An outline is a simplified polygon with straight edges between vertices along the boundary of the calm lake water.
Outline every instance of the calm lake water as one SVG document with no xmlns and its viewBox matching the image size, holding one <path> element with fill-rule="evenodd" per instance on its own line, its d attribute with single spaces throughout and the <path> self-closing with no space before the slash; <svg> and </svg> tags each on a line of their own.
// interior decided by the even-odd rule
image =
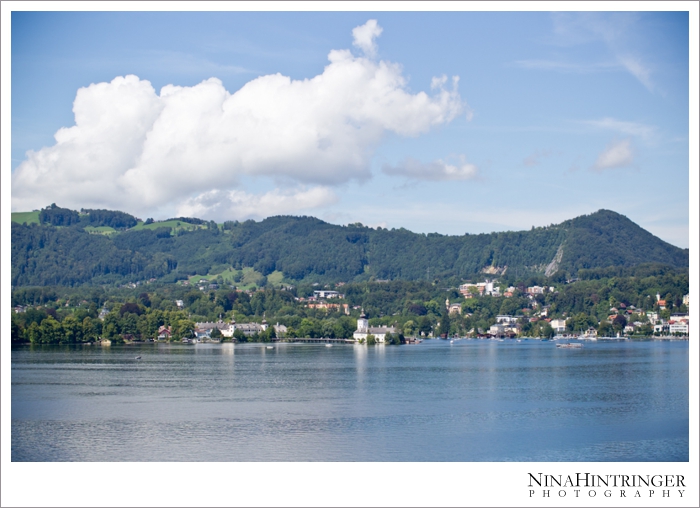
<svg viewBox="0 0 700 508">
<path fill-rule="evenodd" d="M 584 349 L 557 349 L 553 342 L 460 340 L 454 343 L 432 340 L 417 345 L 389 346 L 278 344 L 269 349 L 263 344 L 136 345 L 122 346 L 27 346 L 12 348 L 12 410 L 11 451 L 12 461 L 689 461 L 688 341 L 634 341 L 585 344 Z"/>
</svg>

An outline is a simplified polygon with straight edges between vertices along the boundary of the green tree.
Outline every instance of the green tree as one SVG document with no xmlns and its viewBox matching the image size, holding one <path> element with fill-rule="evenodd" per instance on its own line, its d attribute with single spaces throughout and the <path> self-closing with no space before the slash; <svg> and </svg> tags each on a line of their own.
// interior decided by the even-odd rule
<svg viewBox="0 0 700 508">
<path fill-rule="evenodd" d="M 610 322 L 606 320 L 602 320 L 597 330 L 598 336 L 605 337 L 607 337 L 612 336 L 614 332 L 612 324 Z"/>
<path fill-rule="evenodd" d="M 42 336 L 40 326 L 37 322 L 32 322 L 29 326 L 27 330 L 27 337 L 31 343 L 42 343 Z"/>
<path fill-rule="evenodd" d="M 175 324 L 174 331 L 175 338 L 180 339 L 185 338 L 189 338 L 193 336 L 195 327 L 195 323 L 188 319 L 181 319 Z"/>
<path fill-rule="evenodd" d="M 448 337 L 450 332 L 450 319 L 449 314 L 446 310 L 442 315 L 438 332 L 438 335 Z"/>
<path fill-rule="evenodd" d="M 241 330 L 237 328 L 234 331 L 233 336 L 236 340 L 238 342 L 247 342 L 248 339 L 242 330 Z"/>
<path fill-rule="evenodd" d="M 416 325 L 413 320 L 409 320 L 404 323 L 403 330 L 403 332 L 405 336 L 413 336 L 417 333 L 418 329 Z"/>
<path fill-rule="evenodd" d="M 61 323 L 63 331 L 63 335 L 62 342 L 74 343 L 82 341 L 82 328 L 81 324 L 75 317 L 71 315 L 66 317 Z"/>
<path fill-rule="evenodd" d="M 41 342 L 52 344 L 57 344 L 63 339 L 63 330 L 61 324 L 51 316 L 49 316 L 43 320 L 40 326 Z"/>
<path fill-rule="evenodd" d="M 366 341 L 367 345 L 375 345 L 376 343 L 376 339 L 374 335 L 372 334 L 368 334 L 366 338 Z"/>
<path fill-rule="evenodd" d="M 88 316 L 83 319 L 82 324 L 82 335 L 84 341 L 89 342 L 96 340 L 98 335 L 98 332 L 96 328 L 96 323 Z"/>
</svg>

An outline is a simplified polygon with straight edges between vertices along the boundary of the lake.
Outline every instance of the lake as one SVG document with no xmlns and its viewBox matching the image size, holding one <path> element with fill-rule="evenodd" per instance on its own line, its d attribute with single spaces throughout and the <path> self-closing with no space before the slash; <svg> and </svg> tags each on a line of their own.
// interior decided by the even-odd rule
<svg viewBox="0 0 700 508">
<path fill-rule="evenodd" d="M 454 341 L 427 340 L 417 345 L 383 346 L 300 344 L 210 344 L 148 344 L 116 346 L 24 346 L 11 348 L 12 401 L 11 456 L 13 461 L 535 461 L 689 461 L 689 341 L 619 341 L 586 343 L 582 349 L 559 349 L 552 342 L 469 340 Z"/>
</svg>

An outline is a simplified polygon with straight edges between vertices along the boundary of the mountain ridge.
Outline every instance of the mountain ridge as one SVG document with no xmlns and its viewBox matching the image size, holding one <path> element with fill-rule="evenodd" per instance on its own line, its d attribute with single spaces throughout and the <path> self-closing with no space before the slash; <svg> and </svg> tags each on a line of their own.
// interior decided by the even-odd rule
<svg viewBox="0 0 700 508">
<path fill-rule="evenodd" d="M 39 212 L 39 224 L 12 223 L 12 285 L 59 285 L 100 284 L 155 278 L 169 283 L 193 274 L 216 273 L 228 267 L 252 267 L 264 275 L 279 271 L 290 281 L 346 282 L 367 280 L 465 279 L 488 275 L 503 275 L 508 272 L 541 274 L 551 277 L 574 277 L 578 271 L 611 267 L 630 267 L 653 262 L 682 269 L 689 264 L 689 250 L 676 247 L 656 237 L 626 217 L 611 210 L 602 210 L 570 219 L 559 224 L 519 231 L 456 235 L 414 233 L 405 229 L 369 228 L 358 223 L 339 226 L 309 216 L 274 216 L 258 221 L 228 221 L 219 225 L 199 219 L 177 218 L 164 222 L 138 223 L 136 227 L 116 229 L 108 225 L 131 223 L 123 212 L 96 210 L 82 214 L 53 205 Z"/>
</svg>

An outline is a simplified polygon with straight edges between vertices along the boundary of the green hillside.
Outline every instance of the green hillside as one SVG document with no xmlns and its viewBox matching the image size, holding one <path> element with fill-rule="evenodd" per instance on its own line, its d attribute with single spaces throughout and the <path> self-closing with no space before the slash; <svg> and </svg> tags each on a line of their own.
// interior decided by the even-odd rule
<svg viewBox="0 0 700 508">
<path fill-rule="evenodd" d="M 24 223 L 30 224 L 34 223 L 39 224 L 39 211 L 34 211 L 32 212 L 17 212 L 11 213 L 11 220 L 12 222 L 21 224 Z"/>
<path fill-rule="evenodd" d="M 556 278 L 573 278 L 582 270 L 593 270 L 611 267 L 627 268 L 650 263 L 679 268 L 688 268 L 688 250 L 675 247 L 654 236 L 620 214 L 604 210 L 559 224 L 527 231 L 455 236 L 414 233 L 404 229 L 373 229 L 359 224 L 343 226 L 333 225 L 311 217 L 276 216 L 261 221 L 227 222 L 222 225 L 197 219 L 183 218 L 145 224 L 126 214 L 101 210 L 88 210 L 81 214 L 53 205 L 40 212 L 32 212 L 42 224 L 17 222 L 13 213 L 12 236 L 12 284 L 16 286 L 37 285 L 64 285 L 120 283 L 155 278 L 167 283 L 199 276 L 214 279 L 219 275 L 227 281 L 240 274 L 242 285 L 254 284 L 246 274 L 254 272 L 257 283 L 276 281 L 359 282 L 369 280 L 462 280 L 492 275 L 521 274 L 543 274 Z"/>
</svg>

